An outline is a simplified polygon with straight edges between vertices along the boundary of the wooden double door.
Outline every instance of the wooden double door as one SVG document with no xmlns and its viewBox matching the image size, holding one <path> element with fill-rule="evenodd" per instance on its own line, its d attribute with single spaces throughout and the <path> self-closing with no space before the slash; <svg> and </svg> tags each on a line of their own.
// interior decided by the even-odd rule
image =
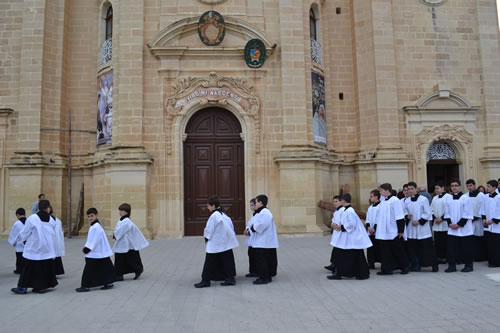
<svg viewBox="0 0 500 333">
<path fill-rule="evenodd" d="M 245 227 L 244 170 L 244 146 L 241 137 L 241 125 L 235 116 L 229 111 L 219 108 L 208 108 L 197 112 L 190 120 L 186 129 L 187 138 L 184 143 L 183 149 L 184 153 L 184 228 L 186 236 L 197 235 L 203 235 L 203 231 L 210 213 L 207 208 L 207 199 L 211 196 L 216 195 L 220 198 L 222 207 L 231 218 L 238 234 L 242 233 Z"/>
</svg>

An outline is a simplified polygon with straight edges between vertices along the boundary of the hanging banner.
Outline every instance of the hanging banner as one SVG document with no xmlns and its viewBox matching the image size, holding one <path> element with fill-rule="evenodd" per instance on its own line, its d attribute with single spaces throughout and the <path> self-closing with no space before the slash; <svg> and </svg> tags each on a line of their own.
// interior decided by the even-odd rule
<svg viewBox="0 0 500 333">
<path fill-rule="evenodd" d="M 112 123 L 113 81 L 113 72 L 111 71 L 98 76 L 97 108 L 97 145 L 110 144 L 112 143 Z"/>
<path fill-rule="evenodd" d="M 325 97 L 325 93 L 324 78 L 322 75 L 312 72 L 312 95 L 313 117 L 313 130 L 314 142 L 324 144 L 327 142 L 326 137 L 326 118 Z"/>
</svg>

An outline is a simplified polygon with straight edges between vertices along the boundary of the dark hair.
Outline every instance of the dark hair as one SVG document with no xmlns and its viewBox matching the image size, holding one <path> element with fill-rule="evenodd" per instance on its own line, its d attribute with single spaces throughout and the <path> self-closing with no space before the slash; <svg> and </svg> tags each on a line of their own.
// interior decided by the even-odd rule
<svg viewBox="0 0 500 333">
<path fill-rule="evenodd" d="M 380 188 L 386 191 L 390 191 L 391 193 L 392 189 L 392 185 L 389 183 L 384 183 L 380 185 Z"/>
<path fill-rule="evenodd" d="M 381 196 L 381 195 L 379 190 L 375 189 L 371 191 L 370 194 L 372 194 L 378 198 L 379 200 Z"/>
<path fill-rule="evenodd" d="M 208 198 L 207 203 L 208 205 L 215 206 L 216 208 L 220 206 L 220 201 L 218 197 L 217 196 L 213 196 Z"/>
<path fill-rule="evenodd" d="M 403 185 L 403 189 L 408 188 L 409 184 L 408 183 Z"/>
<path fill-rule="evenodd" d="M 42 193 L 38 195 L 38 199 L 39 199 L 43 196 L 44 198 L 45 194 Z"/>
<path fill-rule="evenodd" d="M 398 192 L 396 196 L 397 196 L 398 199 L 403 199 L 405 196 L 403 192 L 404 191 L 399 191 L 401 192 Z"/>
<path fill-rule="evenodd" d="M 47 200 L 40 200 L 39 203 L 38 207 L 39 211 L 44 211 L 48 208 L 50 207 L 50 202 Z"/>
<path fill-rule="evenodd" d="M 391 190 L 391 195 L 396 196 L 397 196 L 397 191 L 394 189 Z"/>
<path fill-rule="evenodd" d="M 50 205 L 49 215 L 53 215 L 54 214 L 53 210 L 53 207 L 51 206 Z"/>
<path fill-rule="evenodd" d="M 446 187 L 445 186 L 442 182 L 439 182 L 435 184 L 434 187 L 438 186 L 442 188 Z"/>
<path fill-rule="evenodd" d="M 257 201 L 262 203 L 264 205 L 262 206 L 267 206 L 268 201 L 268 197 L 266 195 L 262 194 L 260 196 L 259 194 L 256 198 Z"/>
<path fill-rule="evenodd" d="M 88 215 L 93 214 L 97 215 L 98 213 L 97 209 L 92 207 L 93 208 L 89 208 L 86 213 Z"/>
<path fill-rule="evenodd" d="M 407 186 L 410 187 L 410 186 L 416 188 L 417 188 L 417 184 L 414 182 L 412 181 L 408 183 Z"/>
<path fill-rule="evenodd" d="M 461 183 L 459 179 L 457 178 L 452 179 L 450 182 L 450 186 L 451 184 L 452 183 L 458 183 L 456 184 L 461 185 Z"/>
<path fill-rule="evenodd" d="M 120 205 L 118 209 L 121 211 L 125 211 L 130 217 L 131 211 L 131 205 L 127 203 L 124 203 Z"/>
<path fill-rule="evenodd" d="M 253 197 L 250 201 L 250 203 L 256 204 L 254 203 L 256 203 L 256 199 L 254 198 Z"/>
<path fill-rule="evenodd" d="M 476 185 L 476 181 L 475 183 L 474 179 L 469 179 L 466 181 L 466 185 L 471 184 Z"/>
<path fill-rule="evenodd" d="M 18 208 L 15 213 L 17 215 L 19 215 L 24 216 L 26 213 L 24 208 Z"/>
<path fill-rule="evenodd" d="M 344 193 L 342 196 L 342 200 L 348 203 L 351 203 L 352 199 L 351 195 L 348 193 Z"/>
<path fill-rule="evenodd" d="M 497 181 L 493 179 L 494 180 L 490 180 L 486 183 L 493 187 L 498 187 L 498 181 Z"/>
<path fill-rule="evenodd" d="M 332 200 L 336 200 L 341 201 L 342 199 L 343 198 L 339 195 L 335 195 Z"/>
</svg>

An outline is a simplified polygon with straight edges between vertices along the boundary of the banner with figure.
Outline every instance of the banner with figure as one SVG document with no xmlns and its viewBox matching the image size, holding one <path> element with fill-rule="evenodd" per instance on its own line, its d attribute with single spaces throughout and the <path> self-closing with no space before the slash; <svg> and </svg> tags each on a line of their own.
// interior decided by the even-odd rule
<svg viewBox="0 0 500 333">
<path fill-rule="evenodd" d="M 110 144 L 112 143 L 112 110 L 113 94 L 112 96 L 113 88 L 113 72 L 111 71 L 98 76 L 97 108 L 97 145 Z"/>
<path fill-rule="evenodd" d="M 313 130 L 314 142 L 324 144 L 327 142 L 326 137 L 326 118 L 325 97 L 325 93 L 324 78 L 322 75 L 312 72 L 312 92 L 313 120 Z"/>
</svg>

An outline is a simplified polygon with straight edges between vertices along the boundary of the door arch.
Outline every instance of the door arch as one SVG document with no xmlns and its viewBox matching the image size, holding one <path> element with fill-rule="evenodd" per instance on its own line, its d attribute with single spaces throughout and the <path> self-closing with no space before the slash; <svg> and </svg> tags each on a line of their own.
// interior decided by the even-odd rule
<svg viewBox="0 0 500 333">
<path fill-rule="evenodd" d="M 429 148 L 427 155 L 427 184 L 429 191 L 433 191 L 434 185 L 438 183 L 442 183 L 446 186 L 448 186 L 451 180 L 459 177 L 459 166 L 457 160 L 457 156 L 456 152 L 451 145 L 444 141 L 435 141 Z"/>
<path fill-rule="evenodd" d="M 206 204 L 209 197 L 216 194 L 221 199 L 221 205 L 233 221 L 235 231 L 239 234 L 243 232 L 245 226 L 244 145 L 241 137 L 242 129 L 238 119 L 230 112 L 222 108 L 208 108 L 196 112 L 188 122 L 185 133 L 187 137 L 183 144 L 184 160 L 184 230 L 185 236 L 202 235 L 209 213 Z"/>
</svg>

